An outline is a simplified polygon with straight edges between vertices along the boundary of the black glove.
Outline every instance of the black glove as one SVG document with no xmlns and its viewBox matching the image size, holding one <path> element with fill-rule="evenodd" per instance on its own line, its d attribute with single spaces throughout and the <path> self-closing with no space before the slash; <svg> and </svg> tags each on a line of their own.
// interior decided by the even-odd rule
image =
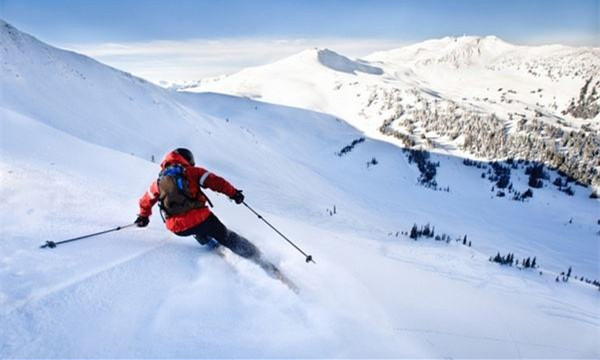
<svg viewBox="0 0 600 360">
<path fill-rule="evenodd" d="M 236 204 L 241 204 L 244 200 L 244 196 L 242 192 L 242 190 L 236 190 L 236 192 L 232 197 L 231 195 L 230 199 L 235 201 Z"/>
<path fill-rule="evenodd" d="M 149 223 L 149 218 L 145 216 L 141 216 L 140 214 L 134 222 L 138 227 L 146 227 Z"/>
</svg>

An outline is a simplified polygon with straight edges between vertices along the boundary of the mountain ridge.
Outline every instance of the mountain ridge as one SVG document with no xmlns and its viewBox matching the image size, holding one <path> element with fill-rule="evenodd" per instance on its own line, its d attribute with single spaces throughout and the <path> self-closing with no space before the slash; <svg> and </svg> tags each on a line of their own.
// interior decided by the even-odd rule
<svg viewBox="0 0 600 360">
<path fill-rule="evenodd" d="M 273 103 L 321 111 L 342 118 L 371 136 L 389 141 L 400 146 L 421 147 L 435 151 L 455 148 L 454 154 L 494 160 L 512 158 L 543 162 L 566 173 L 585 184 L 600 186 L 600 80 L 600 61 L 600 49 L 557 46 L 518 46 L 510 44 L 494 36 L 435 39 L 385 52 L 375 53 L 356 61 L 336 53 L 336 59 L 378 69 L 366 72 L 340 71 L 330 67 L 318 68 L 319 50 L 303 52 L 301 56 L 292 56 L 274 63 L 246 69 L 228 76 L 203 80 L 179 90 L 197 92 L 207 91 L 245 96 Z M 483 127 L 500 134 L 495 138 L 483 138 Z M 463 143 L 465 132 L 469 132 L 474 141 Z M 534 135 L 534 142 L 527 145 L 529 135 Z M 578 155 L 580 147 L 584 149 L 583 156 Z M 460 118 L 469 118 L 472 123 L 466 122 Z M 473 146 L 482 141 L 483 147 Z"/>
</svg>

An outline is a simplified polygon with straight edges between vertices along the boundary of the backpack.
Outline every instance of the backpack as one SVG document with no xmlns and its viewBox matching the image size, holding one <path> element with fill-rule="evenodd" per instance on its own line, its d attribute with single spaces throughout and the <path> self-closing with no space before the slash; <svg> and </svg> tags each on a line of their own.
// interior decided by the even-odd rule
<svg viewBox="0 0 600 360">
<path fill-rule="evenodd" d="M 159 207 L 164 218 L 168 218 L 175 215 L 179 215 L 194 209 L 205 207 L 202 197 L 192 193 L 189 188 L 189 182 L 185 173 L 185 169 L 182 165 L 175 164 L 167 167 L 160 172 L 157 182 L 159 193 Z M 203 194 L 199 188 L 199 192 L 202 196 Z"/>
</svg>

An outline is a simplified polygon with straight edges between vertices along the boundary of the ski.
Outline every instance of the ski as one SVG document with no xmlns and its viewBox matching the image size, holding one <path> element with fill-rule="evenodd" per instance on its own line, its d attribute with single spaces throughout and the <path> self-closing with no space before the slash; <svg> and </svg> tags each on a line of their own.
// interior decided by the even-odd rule
<svg viewBox="0 0 600 360">
<path fill-rule="evenodd" d="M 260 266 L 268 275 L 274 279 L 281 281 L 284 284 L 290 289 L 297 294 L 299 294 L 300 290 L 298 286 L 292 281 L 277 267 L 269 261 L 262 258 L 258 258 L 253 260 L 256 264 Z"/>
<path fill-rule="evenodd" d="M 265 259 L 261 256 L 257 258 L 250 258 L 246 259 L 254 263 L 260 267 L 272 278 L 280 281 L 290 289 L 297 294 L 299 294 L 300 290 L 298 286 L 285 275 L 282 272 L 279 268 L 269 261 Z M 207 245 L 209 251 L 224 259 L 227 263 L 235 269 L 233 265 L 227 261 L 226 252 L 225 254 L 226 248 L 218 243 L 216 240 L 212 239 Z"/>
</svg>

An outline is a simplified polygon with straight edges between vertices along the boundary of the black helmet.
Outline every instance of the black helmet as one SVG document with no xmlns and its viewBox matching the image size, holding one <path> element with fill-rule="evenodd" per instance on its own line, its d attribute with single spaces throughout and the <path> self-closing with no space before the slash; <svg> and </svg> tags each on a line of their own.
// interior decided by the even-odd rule
<svg viewBox="0 0 600 360">
<path fill-rule="evenodd" d="M 185 148 L 178 148 L 174 150 L 174 152 L 182 156 L 191 166 L 195 166 L 194 156 L 190 150 Z"/>
</svg>

